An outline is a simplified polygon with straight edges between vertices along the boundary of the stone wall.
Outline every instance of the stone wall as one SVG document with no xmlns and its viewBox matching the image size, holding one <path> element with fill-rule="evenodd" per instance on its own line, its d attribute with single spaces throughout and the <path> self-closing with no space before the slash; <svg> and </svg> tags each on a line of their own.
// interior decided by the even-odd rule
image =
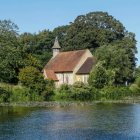
<svg viewBox="0 0 140 140">
<path fill-rule="evenodd" d="M 59 81 L 57 83 L 56 81 L 56 86 L 59 87 L 60 85 L 65 83 L 71 85 L 74 83 L 73 73 L 72 72 L 70 73 L 56 73 L 56 75 Z"/>
</svg>

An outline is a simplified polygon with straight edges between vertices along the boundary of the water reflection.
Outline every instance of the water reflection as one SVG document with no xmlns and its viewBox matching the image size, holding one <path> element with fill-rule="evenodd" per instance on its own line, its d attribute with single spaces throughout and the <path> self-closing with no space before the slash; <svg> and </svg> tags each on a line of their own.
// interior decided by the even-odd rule
<svg viewBox="0 0 140 140">
<path fill-rule="evenodd" d="M 83 139 L 106 140 L 111 139 L 115 140 L 140 139 L 140 105 L 136 104 L 95 104 L 97 105 L 89 106 L 91 105 L 81 106 L 79 105 L 75 106 L 59 107 L 59 106 L 51 108 L 27 108 L 17 107 L 19 108 L 0 107 L 0 139 L 8 140 L 10 139 L 14 140 L 16 139 L 25 140 L 32 139 L 36 140 L 41 139 L 60 140 L 79 140 Z"/>
<path fill-rule="evenodd" d="M 14 121 L 16 118 L 23 117 L 32 111 L 37 110 L 34 108 L 30 108 L 30 109 L 26 107 L 0 107 L 0 124 L 1 122 L 10 121 Z"/>
</svg>

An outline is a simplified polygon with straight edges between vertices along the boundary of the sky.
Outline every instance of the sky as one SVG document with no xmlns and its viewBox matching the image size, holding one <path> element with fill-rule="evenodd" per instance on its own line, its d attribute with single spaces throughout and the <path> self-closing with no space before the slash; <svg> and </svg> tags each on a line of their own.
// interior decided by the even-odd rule
<svg viewBox="0 0 140 140">
<path fill-rule="evenodd" d="M 0 20 L 6 19 L 10 19 L 11 20 L 18 25 L 20 34 L 21 33 L 26 32 L 36 33 L 39 31 L 46 29 L 52 30 L 56 27 L 69 24 L 69 23 L 74 21 L 74 20 L 78 15 L 82 15 L 91 12 L 100 11 L 107 12 L 118 20 L 121 21 L 128 31 L 136 34 L 137 46 L 138 54 L 135 56 L 138 58 L 137 65 L 138 67 L 140 64 L 140 11 L 140 0 L 0 0 Z"/>
</svg>

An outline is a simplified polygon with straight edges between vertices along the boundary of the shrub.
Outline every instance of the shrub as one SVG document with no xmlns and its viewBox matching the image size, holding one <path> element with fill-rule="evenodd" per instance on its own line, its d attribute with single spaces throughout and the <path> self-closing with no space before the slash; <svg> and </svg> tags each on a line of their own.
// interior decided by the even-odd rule
<svg viewBox="0 0 140 140">
<path fill-rule="evenodd" d="M 71 92 L 70 97 L 75 100 L 83 101 L 88 100 L 92 100 L 92 95 L 91 88 L 87 86 L 81 87 L 74 87 L 73 85 Z"/>
<path fill-rule="evenodd" d="M 136 78 L 136 82 L 135 80 L 136 85 L 140 88 L 140 77 Z"/>
<path fill-rule="evenodd" d="M 92 100 L 92 96 L 91 87 L 81 82 L 75 82 L 73 86 L 71 87 L 71 91 L 70 98 L 74 99 L 75 100 L 83 101 L 88 100 Z"/>
<path fill-rule="evenodd" d="M 101 98 L 101 92 L 99 92 L 100 90 L 96 88 L 92 87 L 91 86 L 91 92 L 92 94 L 91 99 L 94 100 L 100 100 Z"/>
<path fill-rule="evenodd" d="M 45 89 L 41 94 L 41 95 L 43 98 L 43 100 L 48 101 L 49 100 L 53 100 L 51 99 L 54 94 L 55 84 L 54 86 L 54 81 L 49 80 L 51 81 L 49 81 L 48 79 L 47 84 Z"/>
<path fill-rule="evenodd" d="M 132 84 L 129 88 L 133 94 L 133 96 L 140 95 L 140 86 L 139 88 L 137 84 Z"/>
<path fill-rule="evenodd" d="M 29 101 L 29 95 L 28 97 L 29 93 L 29 89 L 24 87 L 16 86 L 17 87 L 13 87 L 12 90 L 12 94 L 10 98 L 10 102 L 16 102 L 25 101 Z"/>
<path fill-rule="evenodd" d="M 85 86 L 83 82 L 79 81 L 75 82 L 73 85 L 73 87 L 78 88 L 83 88 Z"/>
<path fill-rule="evenodd" d="M 127 96 L 132 96 L 132 93 L 128 87 L 106 87 L 100 90 L 101 97 L 101 100 L 109 100 L 107 99 L 115 100 L 122 99 Z"/>
<path fill-rule="evenodd" d="M 38 94 L 35 92 L 34 92 L 28 88 L 23 86 L 17 86 L 19 85 L 15 86 L 12 88 L 12 93 L 10 98 L 10 102 L 20 102 L 35 101 L 43 101 L 42 97 Z"/>
<path fill-rule="evenodd" d="M 56 92 L 56 94 L 55 99 L 58 100 L 60 99 L 63 100 L 61 99 L 66 100 L 78 100 L 80 101 L 91 100 L 92 98 L 91 99 L 92 95 L 91 88 L 87 85 L 85 85 L 81 82 L 77 82 L 72 85 L 69 85 L 65 84 L 61 85 L 61 86 Z"/>
<path fill-rule="evenodd" d="M 9 102 L 11 94 L 11 92 L 4 89 L 0 87 L 0 102 Z"/>
<path fill-rule="evenodd" d="M 71 92 L 70 87 L 70 85 L 64 84 L 62 84 L 58 90 L 60 93 L 64 93 L 69 94 L 67 93 Z"/>
<path fill-rule="evenodd" d="M 55 94 L 55 98 L 54 96 L 55 100 L 71 100 L 70 97 L 71 92 L 71 88 L 72 86 L 65 84 L 63 84 L 59 87 L 61 88 L 56 89 Z"/>
</svg>

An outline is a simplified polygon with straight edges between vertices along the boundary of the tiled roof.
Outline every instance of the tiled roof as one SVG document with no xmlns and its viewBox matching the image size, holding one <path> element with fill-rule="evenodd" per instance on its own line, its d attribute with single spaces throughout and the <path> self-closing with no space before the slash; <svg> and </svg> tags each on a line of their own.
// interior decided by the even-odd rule
<svg viewBox="0 0 140 140">
<path fill-rule="evenodd" d="M 53 70 L 45 70 L 46 74 L 48 79 L 51 80 L 58 81 L 57 77 Z"/>
<path fill-rule="evenodd" d="M 53 58 L 48 62 L 44 69 L 49 70 L 53 70 L 55 72 L 69 72 L 73 71 L 75 67 L 78 63 L 83 55 L 86 51 L 87 50 L 79 50 L 77 51 L 61 52 Z"/>
<path fill-rule="evenodd" d="M 79 69 L 77 72 L 77 74 L 89 74 L 93 66 L 96 62 L 96 60 L 92 57 L 88 57 L 81 67 Z"/>
</svg>

